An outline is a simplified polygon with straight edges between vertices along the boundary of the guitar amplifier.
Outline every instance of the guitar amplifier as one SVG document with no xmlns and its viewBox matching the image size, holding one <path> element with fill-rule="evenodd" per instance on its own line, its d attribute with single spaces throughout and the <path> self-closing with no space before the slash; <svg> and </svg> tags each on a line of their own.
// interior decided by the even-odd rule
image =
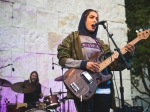
<svg viewBox="0 0 150 112">
<path fill-rule="evenodd" d="M 143 112 L 143 107 L 141 106 L 133 106 L 129 107 L 125 106 L 124 109 L 125 107 L 124 111 L 127 112 Z M 117 106 L 117 110 L 113 112 L 122 112 L 122 109 L 118 107 Z"/>
</svg>

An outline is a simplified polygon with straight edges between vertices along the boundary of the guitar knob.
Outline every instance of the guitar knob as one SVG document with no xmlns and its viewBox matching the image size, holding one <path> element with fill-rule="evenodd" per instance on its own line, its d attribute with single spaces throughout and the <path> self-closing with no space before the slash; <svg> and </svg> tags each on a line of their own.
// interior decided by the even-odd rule
<svg viewBox="0 0 150 112">
<path fill-rule="evenodd" d="M 138 29 L 137 31 L 136 29 L 136 33 L 139 33 Z"/>
<path fill-rule="evenodd" d="M 89 91 L 89 93 L 92 93 L 92 91 Z"/>
<path fill-rule="evenodd" d="M 84 95 L 87 97 L 88 97 L 88 94 Z"/>
<path fill-rule="evenodd" d="M 142 29 L 141 27 L 139 30 L 140 32 L 144 30 Z"/>
</svg>

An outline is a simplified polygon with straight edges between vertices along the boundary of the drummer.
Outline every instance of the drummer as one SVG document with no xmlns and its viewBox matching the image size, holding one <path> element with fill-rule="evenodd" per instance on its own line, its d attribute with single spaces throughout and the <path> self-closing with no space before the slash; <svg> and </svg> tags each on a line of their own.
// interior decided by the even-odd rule
<svg viewBox="0 0 150 112">
<path fill-rule="evenodd" d="M 36 89 L 32 92 L 28 93 L 24 93 L 24 103 L 27 103 L 27 109 L 26 110 L 33 108 L 36 108 L 36 102 L 38 102 L 40 98 L 44 97 L 43 96 L 43 93 L 41 91 L 41 84 L 39 83 L 39 79 L 37 71 L 32 71 L 34 72 L 31 72 L 29 79 L 30 80 L 25 80 L 25 82 L 33 83 L 36 84 Z"/>
</svg>

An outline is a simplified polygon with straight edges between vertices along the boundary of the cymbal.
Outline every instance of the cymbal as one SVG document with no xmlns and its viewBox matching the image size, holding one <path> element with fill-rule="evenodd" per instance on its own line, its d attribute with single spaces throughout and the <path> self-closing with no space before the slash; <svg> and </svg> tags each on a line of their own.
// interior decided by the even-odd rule
<svg viewBox="0 0 150 112">
<path fill-rule="evenodd" d="M 12 83 L 4 79 L 1 79 L 0 77 L 0 86 L 9 87 L 11 87 Z"/>
<path fill-rule="evenodd" d="M 60 76 L 54 79 L 56 81 L 63 81 L 63 76 Z"/>
<path fill-rule="evenodd" d="M 11 87 L 12 90 L 19 93 L 21 92 L 24 93 L 29 93 L 34 91 L 36 87 L 36 85 L 32 83 L 26 82 L 16 82 L 18 83 L 14 83 Z"/>
</svg>

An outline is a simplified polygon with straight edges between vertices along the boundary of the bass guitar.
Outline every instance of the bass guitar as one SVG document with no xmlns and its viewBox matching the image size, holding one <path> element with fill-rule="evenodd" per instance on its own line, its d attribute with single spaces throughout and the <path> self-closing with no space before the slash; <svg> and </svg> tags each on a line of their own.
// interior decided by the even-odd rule
<svg viewBox="0 0 150 112">
<path fill-rule="evenodd" d="M 111 77 L 111 75 L 110 74 L 106 75 L 101 74 L 100 72 L 113 62 L 118 58 L 119 54 L 116 50 L 112 55 L 103 61 L 99 63 L 100 68 L 99 72 L 94 73 L 89 71 L 86 71 L 79 69 L 72 68 L 66 71 L 63 76 L 65 87 L 70 90 L 73 95 L 81 100 L 87 100 L 91 98 L 95 93 L 97 86 L 103 82 L 104 82 L 110 79 Z M 134 45 L 139 41 L 143 39 L 147 39 L 148 38 L 150 33 L 150 29 L 148 29 L 144 31 L 138 33 L 136 38 L 129 43 L 132 45 Z M 99 59 L 102 54 L 98 52 L 94 54 L 93 54 L 88 61 L 93 62 L 99 62 Z M 121 53 L 124 54 L 127 52 L 124 46 L 121 50 L 120 48 Z"/>
</svg>

